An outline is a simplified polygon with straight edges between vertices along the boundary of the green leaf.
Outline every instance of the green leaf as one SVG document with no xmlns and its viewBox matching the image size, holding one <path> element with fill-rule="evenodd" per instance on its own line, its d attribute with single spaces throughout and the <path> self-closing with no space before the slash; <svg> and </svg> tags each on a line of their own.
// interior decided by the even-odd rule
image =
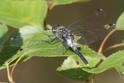
<svg viewBox="0 0 124 83">
<path fill-rule="evenodd" d="M 22 44 L 22 38 L 21 38 L 19 33 L 17 29 L 11 29 L 10 31 L 10 28 L 7 34 L 6 32 L 6 36 L 5 34 L 1 39 L 0 37 L 0 69 L 3 68 L 3 67 L 6 61 L 7 62 L 10 58 L 11 60 L 14 56 L 14 54 L 15 56 L 17 52 L 20 48 Z"/>
<path fill-rule="evenodd" d="M 8 29 L 4 24 L 0 24 L 0 39 L 8 30 Z"/>
<path fill-rule="evenodd" d="M 57 70 L 58 72 L 59 73 L 65 76 L 66 77 L 73 78 L 71 79 L 83 80 L 87 80 L 91 74 L 83 70 L 83 68 L 87 67 L 90 68 L 97 66 L 95 65 L 100 61 L 100 57 L 96 54 L 98 53 L 96 53 L 86 46 L 82 47 L 82 51 L 81 49 L 82 52 L 85 56 L 89 63 L 88 65 L 85 65 L 79 58 L 74 55 L 69 56 L 63 63 L 60 67 L 59 66 Z"/>
<path fill-rule="evenodd" d="M 63 64 L 59 67 L 57 68 L 57 72 L 65 76 L 66 77 L 78 80 L 88 80 L 88 78 L 90 74 L 82 70 L 76 62 L 77 61 L 73 58 L 75 57 L 70 56 L 65 60 L 64 60 Z"/>
<path fill-rule="evenodd" d="M 31 26 L 26 26 L 22 28 L 21 27 L 19 31 L 21 36 L 23 40 L 23 45 L 20 47 L 22 48 L 24 53 L 31 56 L 35 56 L 50 57 L 58 57 L 62 56 L 75 55 L 73 52 L 68 49 L 68 50 L 65 54 L 64 52 L 64 48 L 61 42 L 59 42 L 59 41 L 53 44 L 49 41 L 51 41 L 48 35 L 53 35 L 52 32 L 48 31 L 40 31 L 37 29 Z M 92 52 L 88 52 L 92 50 L 90 49 L 86 46 L 82 46 L 80 51 L 85 54 L 87 54 L 87 56 L 85 57 L 93 55 L 94 57 L 94 51 Z M 94 63 L 96 63 L 100 60 L 98 60 L 97 61 L 98 57 L 94 58 L 96 57 L 93 58 L 96 59 L 96 62 L 94 62 L 92 58 L 88 57 L 90 61 L 90 62 Z"/>
<path fill-rule="evenodd" d="M 42 25 L 44 20 L 47 13 L 47 2 L 44 0 L 1 0 L 0 3 L 0 22 L 4 23 L 15 28 L 19 28 L 25 25 L 31 25 L 39 27 L 41 25 Z"/>
<path fill-rule="evenodd" d="M 36 56 L 51 57 L 62 56 L 66 56 L 68 55 L 63 55 L 62 49 L 63 50 L 61 45 L 60 43 L 52 44 L 51 44 L 47 42 L 49 39 L 47 35 L 47 34 L 51 34 L 49 32 L 45 32 L 45 33 L 42 31 L 38 31 L 40 30 L 36 28 L 31 26 L 26 26 L 19 29 L 15 29 L 11 28 L 10 29 L 6 35 L 0 39 L 0 68 L 1 70 L 4 66 L 5 68 L 5 63 L 7 62 L 11 64 L 13 64 L 15 61 L 16 60 L 21 56 L 28 58 L 33 57 L 31 56 Z"/>
<path fill-rule="evenodd" d="M 116 25 L 118 30 L 124 30 L 124 11 L 119 17 L 117 20 Z"/>
<path fill-rule="evenodd" d="M 40 30 L 36 28 L 31 26 L 25 26 L 19 29 L 14 29 L 10 30 L 10 32 L 2 39 L 0 39 L 2 41 L 0 42 L 1 48 L 0 55 L 2 60 L 1 59 L 0 61 L 2 61 L 0 64 L 1 66 L 2 67 L 7 60 L 9 63 L 13 63 L 15 60 L 21 56 L 28 57 L 36 56 L 43 57 L 54 57 L 71 56 L 73 55 L 80 60 L 71 50 L 68 50 L 64 55 L 64 50 L 62 49 L 64 49 L 61 43 L 62 42 L 58 42 L 54 44 L 52 44 L 49 42 L 47 42 L 51 39 L 48 36 L 48 35 L 52 35 L 52 32 L 42 31 L 38 31 Z M 88 52 L 92 50 L 90 49 L 86 46 L 82 46 L 80 51 L 85 55 L 89 62 L 90 66 L 95 66 L 95 64 L 101 59 L 97 56 L 95 56 L 94 52 Z M 81 60 L 82 65 L 84 65 Z M 92 58 L 93 56 L 94 58 L 94 59 Z"/>
<path fill-rule="evenodd" d="M 124 68 L 123 64 L 124 60 L 124 50 L 120 50 L 122 51 L 119 51 L 115 53 L 114 53 L 108 57 L 101 63 L 97 66 L 93 66 L 93 64 L 89 65 L 90 66 L 84 65 L 80 66 L 82 65 L 80 64 L 81 65 L 77 64 L 76 60 L 77 59 L 71 56 L 67 58 L 64 62 L 57 70 L 60 74 L 62 74 L 67 77 L 74 79 L 80 80 L 84 80 L 88 79 L 88 77 L 92 74 L 98 74 L 103 72 L 107 70 L 114 69 L 116 69 L 117 72 L 122 73 L 124 72 Z M 95 61 L 94 57 L 91 58 Z M 88 60 L 89 62 L 91 61 L 89 60 Z M 99 60 L 98 58 L 97 60 Z"/>
<path fill-rule="evenodd" d="M 50 37 L 49 39 L 48 35 L 52 35 L 52 33 L 48 31 L 47 33 L 47 31 L 43 32 L 45 31 L 40 31 L 30 26 L 25 26 L 27 27 L 24 27 L 20 29 L 21 36 L 23 39 L 23 44 L 21 48 L 23 48 L 23 52 L 28 55 L 32 56 L 36 56 L 49 57 L 63 56 L 67 56 L 68 55 L 63 55 L 63 50 L 62 46 L 60 42 L 53 44 L 50 42 Z M 29 30 L 30 28 L 30 32 Z"/>
<path fill-rule="evenodd" d="M 50 0 L 51 1 L 55 4 L 57 5 L 61 5 L 70 4 L 76 2 L 86 2 L 91 0 Z M 49 0 L 48 0 L 48 1 L 49 1 Z"/>
<path fill-rule="evenodd" d="M 95 73 L 96 74 L 101 73 L 107 70 L 114 68 L 119 72 L 122 72 L 122 69 L 124 72 L 123 68 L 124 69 L 123 63 L 124 61 L 124 50 L 120 50 L 122 51 L 119 51 L 115 53 L 114 53 L 111 55 L 98 66 L 98 67 L 90 69 L 86 68 L 82 69 L 90 73 Z"/>
</svg>

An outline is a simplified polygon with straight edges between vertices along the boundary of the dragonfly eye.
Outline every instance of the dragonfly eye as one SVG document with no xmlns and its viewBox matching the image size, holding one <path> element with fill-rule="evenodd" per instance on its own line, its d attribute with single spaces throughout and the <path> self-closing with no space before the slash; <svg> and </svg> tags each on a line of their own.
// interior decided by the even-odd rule
<svg viewBox="0 0 124 83">
<path fill-rule="evenodd" d="M 52 29 L 54 30 L 58 30 L 56 29 L 62 25 L 56 25 L 55 26 L 54 25 Z"/>
</svg>

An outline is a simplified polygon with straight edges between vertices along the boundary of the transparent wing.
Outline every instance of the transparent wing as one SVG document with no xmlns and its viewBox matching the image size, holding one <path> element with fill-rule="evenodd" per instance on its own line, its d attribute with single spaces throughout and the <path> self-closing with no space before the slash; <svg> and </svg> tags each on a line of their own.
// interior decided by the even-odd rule
<svg viewBox="0 0 124 83">
<path fill-rule="evenodd" d="M 86 15 L 84 15 L 78 20 L 68 26 L 69 29 L 76 35 L 82 36 L 80 42 L 83 44 L 90 44 L 100 40 L 104 38 L 107 33 L 110 32 L 110 29 L 106 29 L 105 26 L 107 24 L 107 20 L 106 22 L 107 18 L 106 15 L 104 11 L 95 11 L 94 13 Z"/>
</svg>

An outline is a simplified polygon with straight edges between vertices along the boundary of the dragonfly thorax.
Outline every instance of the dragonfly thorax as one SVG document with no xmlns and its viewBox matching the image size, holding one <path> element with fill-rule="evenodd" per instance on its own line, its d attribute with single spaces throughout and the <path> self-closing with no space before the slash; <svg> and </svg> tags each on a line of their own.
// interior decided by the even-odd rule
<svg viewBox="0 0 124 83">
<path fill-rule="evenodd" d="M 63 42 L 67 42 L 65 43 L 70 47 L 74 46 L 73 41 L 74 43 L 74 37 L 71 31 L 66 28 L 65 26 L 55 26 L 57 27 L 53 27 L 52 31 L 55 36 Z"/>
</svg>

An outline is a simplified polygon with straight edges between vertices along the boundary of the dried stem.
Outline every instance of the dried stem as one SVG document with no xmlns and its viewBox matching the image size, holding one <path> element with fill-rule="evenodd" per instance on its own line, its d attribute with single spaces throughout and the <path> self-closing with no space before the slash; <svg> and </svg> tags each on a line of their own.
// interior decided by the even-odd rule
<svg viewBox="0 0 124 83">
<path fill-rule="evenodd" d="M 114 45 L 113 45 L 104 50 L 105 51 L 106 51 L 116 48 L 123 46 L 124 46 L 124 43 L 119 43 Z"/>
<path fill-rule="evenodd" d="M 16 67 L 19 62 L 23 57 L 25 54 L 23 54 L 23 55 L 19 57 L 13 66 L 10 73 L 11 77 L 13 77 L 13 73 Z"/>
<path fill-rule="evenodd" d="M 12 76 L 11 78 L 10 72 L 9 63 L 6 63 L 7 69 L 7 76 L 10 83 L 13 82 L 14 82 Z"/>
<path fill-rule="evenodd" d="M 108 33 L 102 42 L 99 48 L 98 53 L 99 54 L 100 54 L 103 60 L 104 58 L 105 60 L 105 56 L 101 55 L 103 50 L 104 46 L 108 39 L 117 29 L 116 28 L 114 29 Z"/>
<path fill-rule="evenodd" d="M 92 78 L 91 81 L 91 83 L 94 83 L 94 78 Z"/>
</svg>

